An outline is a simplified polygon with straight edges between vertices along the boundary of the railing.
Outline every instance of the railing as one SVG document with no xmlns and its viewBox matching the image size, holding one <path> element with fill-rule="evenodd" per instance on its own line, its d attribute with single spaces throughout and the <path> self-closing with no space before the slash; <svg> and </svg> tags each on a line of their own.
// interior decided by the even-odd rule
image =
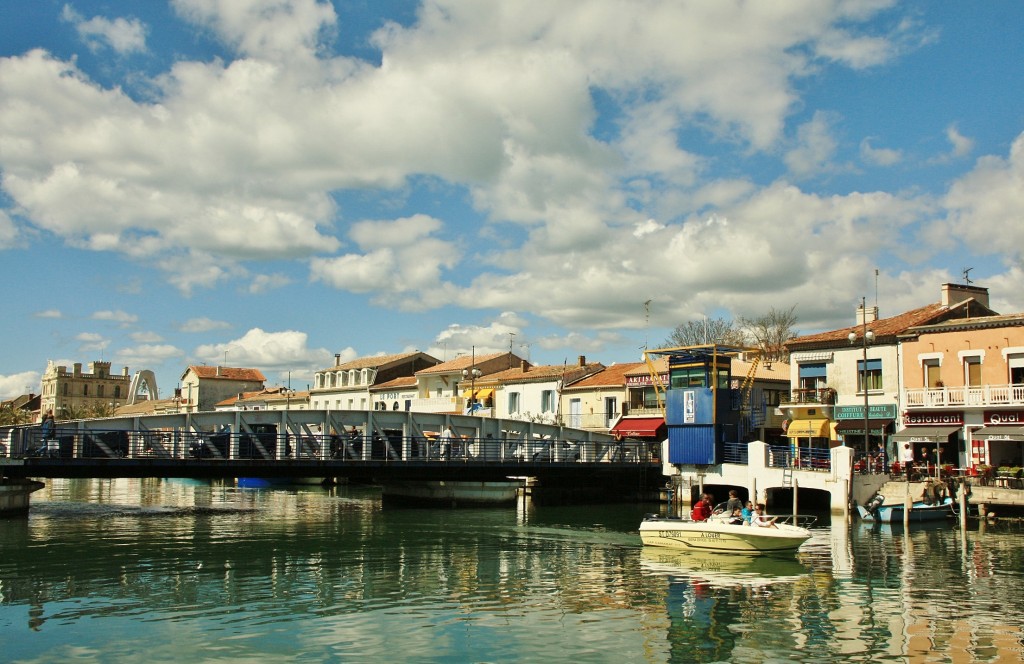
<svg viewBox="0 0 1024 664">
<path fill-rule="evenodd" d="M 723 451 L 723 462 L 728 463 L 733 463 L 747 465 L 749 462 L 748 443 L 725 443 Z"/>
<path fill-rule="evenodd" d="M 814 404 L 831 405 L 836 403 L 836 391 L 831 388 L 814 388 L 812 389 L 801 389 L 793 390 L 790 394 L 790 400 L 785 403 L 796 404 Z"/>
<path fill-rule="evenodd" d="M 1002 405 L 1024 406 L 1024 384 L 1009 384 L 1007 385 L 985 385 L 979 386 L 916 388 L 906 390 L 906 407 L 911 408 L 929 408 Z"/>
<path fill-rule="evenodd" d="M 789 445 L 771 446 L 769 450 L 769 466 L 779 468 L 792 468 L 802 470 L 808 470 L 827 471 L 831 470 L 831 453 L 829 449 L 809 448 L 799 448 L 798 453 Z"/>
<path fill-rule="evenodd" d="M 301 435 L 273 433 L 257 433 L 111 430 L 63 431 L 58 429 L 54 437 L 43 440 L 41 430 L 31 430 L 16 448 L 9 451 L 12 458 L 85 459 L 176 459 L 186 462 L 190 460 L 261 460 L 285 463 L 305 460 L 353 463 L 364 461 L 417 462 L 571 463 L 651 464 L 655 462 L 651 446 L 644 442 L 614 441 L 556 440 L 549 438 L 474 438 L 458 436 L 443 440 L 439 435 L 418 436 L 388 435 L 365 436 L 361 434 Z"/>
</svg>

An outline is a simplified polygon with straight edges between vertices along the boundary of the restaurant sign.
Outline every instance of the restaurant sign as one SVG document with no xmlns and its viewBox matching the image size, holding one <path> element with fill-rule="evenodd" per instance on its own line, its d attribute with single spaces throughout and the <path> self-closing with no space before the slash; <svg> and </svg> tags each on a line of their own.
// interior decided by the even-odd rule
<svg viewBox="0 0 1024 664">
<path fill-rule="evenodd" d="M 931 426 L 940 425 L 959 426 L 963 425 L 963 413 L 959 411 L 953 411 L 949 412 L 918 412 L 908 413 L 905 418 L 905 424 L 908 426 Z"/>
<path fill-rule="evenodd" d="M 858 405 L 856 406 L 834 406 L 834 420 L 864 420 L 864 405 Z M 868 409 L 868 419 L 895 419 L 897 412 L 895 404 L 869 404 Z"/>
</svg>

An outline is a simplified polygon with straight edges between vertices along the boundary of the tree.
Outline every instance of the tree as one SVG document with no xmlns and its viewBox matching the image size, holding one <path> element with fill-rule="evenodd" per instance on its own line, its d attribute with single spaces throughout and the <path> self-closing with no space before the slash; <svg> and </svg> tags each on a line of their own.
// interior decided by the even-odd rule
<svg viewBox="0 0 1024 664">
<path fill-rule="evenodd" d="M 0 426 L 4 426 L 24 424 L 31 422 L 34 418 L 32 413 L 9 405 L 5 405 L 0 408 Z"/>
<path fill-rule="evenodd" d="M 682 346 L 694 346 L 715 343 L 736 346 L 745 346 L 747 341 L 743 330 L 737 327 L 733 321 L 722 318 L 703 318 L 678 325 L 664 344 L 669 347 Z"/>
<path fill-rule="evenodd" d="M 798 319 L 795 313 L 795 305 L 787 310 L 777 310 L 773 307 L 767 314 L 758 317 L 750 318 L 740 317 L 738 325 L 761 351 L 763 359 L 769 361 L 788 361 L 789 355 L 788 351 L 784 345 L 786 341 L 795 337 L 796 333 L 793 328 Z"/>
</svg>

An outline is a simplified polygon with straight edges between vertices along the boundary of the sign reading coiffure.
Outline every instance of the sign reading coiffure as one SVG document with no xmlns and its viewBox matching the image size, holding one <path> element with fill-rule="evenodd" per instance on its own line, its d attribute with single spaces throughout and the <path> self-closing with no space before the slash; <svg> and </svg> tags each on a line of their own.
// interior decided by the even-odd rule
<svg viewBox="0 0 1024 664">
<path fill-rule="evenodd" d="M 924 412 L 922 413 L 914 412 L 906 414 L 905 421 L 906 426 L 934 426 L 936 425 L 963 426 L 963 412 Z"/>
<path fill-rule="evenodd" d="M 1024 424 L 1024 411 L 984 411 L 984 423 L 987 425 L 1020 425 Z"/>
</svg>

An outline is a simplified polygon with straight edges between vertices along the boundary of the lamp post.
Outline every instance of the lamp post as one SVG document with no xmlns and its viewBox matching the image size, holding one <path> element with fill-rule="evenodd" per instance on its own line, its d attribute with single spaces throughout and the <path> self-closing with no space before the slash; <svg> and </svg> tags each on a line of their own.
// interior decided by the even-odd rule
<svg viewBox="0 0 1024 664">
<path fill-rule="evenodd" d="M 464 379 L 468 377 L 471 383 L 471 393 L 469 401 L 468 414 L 473 414 L 475 402 L 475 379 L 483 373 L 475 367 L 475 346 L 472 347 L 471 366 L 469 369 L 463 369 L 462 374 Z"/>
<path fill-rule="evenodd" d="M 870 453 L 869 430 L 869 411 L 867 376 L 868 375 L 867 356 L 867 350 L 868 344 L 874 342 L 875 336 L 873 332 L 867 329 L 867 323 L 866 300 L 862 296 L 861 313 L 861 317 L 862 331 L 861 335 L 862 349 L 862 360 L 861 387 L 863 391 L 864 407 L 863 417 L 864 421 L 865 463 L 867 463 L 867 457 Z M 849 333 L 848 338 L 851 344 L 856 343 L 857 337 L 856 331 Z"/>
</svg>

